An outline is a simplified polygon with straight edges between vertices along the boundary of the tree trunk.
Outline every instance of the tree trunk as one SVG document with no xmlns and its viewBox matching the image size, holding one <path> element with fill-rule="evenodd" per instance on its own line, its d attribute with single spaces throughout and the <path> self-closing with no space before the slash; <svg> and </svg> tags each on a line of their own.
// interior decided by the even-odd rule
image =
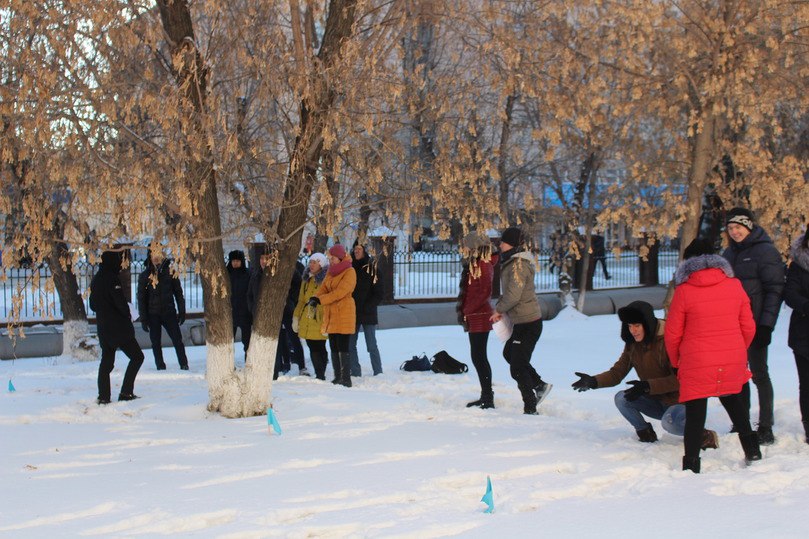
<svg viewBox="0 0 809 539">
<path fill-rule="evenodd" d="M 505 108 L 505 116 L 501 129 L 497 166 L 498 176 L 499 211 L 502 219 L 509 224 L 513 223 L 511 214 L 508 201 L 509 195 L 509 182 L 507 179 L 507 169 L 508 147 L 510 143 L 513 112 L 516 96 L 512 94 L 507 97 Z"/>
<path fill-rule="evenodd" d="M 713 157 L 715 150 L 715 137 L 716 117 L 709 112 L 692 140 L 691 163 L 689 168 L 688 185 L 685 206 L 685 216 L 682 227 L 682 236 L 680 244 L 680 257 L 682 257 L 685 247 L 698 236 L 703 198 L 708 179 L 708 175 L 713 165 Z"/>
</svg>

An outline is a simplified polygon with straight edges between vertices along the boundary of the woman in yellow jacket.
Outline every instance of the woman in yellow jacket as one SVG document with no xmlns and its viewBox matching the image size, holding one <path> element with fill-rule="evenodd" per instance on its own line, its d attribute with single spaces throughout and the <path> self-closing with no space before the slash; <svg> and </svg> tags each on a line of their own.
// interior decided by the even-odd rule
<svg viewBox="0 0 809 539">
<path fill-rule="evenodd" d="M 328 356 L 326 348 L 326 337 L 321 330 L 323 323 L 324 309 L 320 304 L 313 307 L 308 306 L 309 300 L 317 293 L 326 277 L 329 265 L 328 257 L 321 253 L 313 253 L 309 259 L 307 268 L 304 273 L 297 303 L 293 315 L 292 328 L 301 338 L 305 339 L 314 369 L 316 377 L 321 380 L 325 380 L 325 371 L 328 364 Z"/>
<path fill-rule="evenodd" d="M 329 266 L 328 273 L 317 293 L 309 300 L 308 305 L 322 305 L 324 309 L 324 314 L 321 332 L 328 335 L 335 375 L 334 384 L 340 384 L 351 388 L 349 345 L 349 340 L 356 330 L 356 308 L 352 294 L 356 285 L 356 273 L 352 266 L 352 258 L 346 254 L 344 246 L 340 244 L 336 244 L 329 249 Z"/>
</svg>

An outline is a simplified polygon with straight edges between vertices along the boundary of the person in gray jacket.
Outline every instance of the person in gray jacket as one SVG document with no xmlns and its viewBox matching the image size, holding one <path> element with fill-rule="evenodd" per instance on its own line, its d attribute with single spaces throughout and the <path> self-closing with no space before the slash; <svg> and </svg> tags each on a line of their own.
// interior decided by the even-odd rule
<svg viewBox="0 0 809 539">
<path fill-rule="evenodd" d="M 497 322 L 506 314 L 513 325 L 513 331 L 504 348 L 503 354 L 510 367 L 511 376 L 516 381 L 523 399 L 525 414 L 536 415 L 538 406 L 550 392 L 552 385 L 543 381 L 530 362 L 532 354 L 542 331 L 541 310 L 534 290 L 535 258 L 527 249 L 527 239 L 520 228 L 512 227 L 502 232 L 500 244 L 500 270 L 502 295 L 496 305 L 490 321 Z"/>
<path fill-rule="evenodd" d="M 769 445 L 776 442 L 772 431 L 774 420 L 774 399 L 772 383 L 768 371 L 768 348 L 780 309 L 785 281 L 785 268 L 783 259 L 764 229 L 755 223 L 754 213 L 745 208 L 733 208 L 726 213 L 726 225 L 730 245 L 722 255 L 731 265 L 736 278 L 740 280 L 750 300 L 756 327 L 755 337 L 748 350 L 748 364 L 758 391 L 759 407 L 758 437 L 761 445 Z M 750 393 L 749 384 L 745 384 L 741 392 L 749 410 L 750 404 Z"/>
</svg>

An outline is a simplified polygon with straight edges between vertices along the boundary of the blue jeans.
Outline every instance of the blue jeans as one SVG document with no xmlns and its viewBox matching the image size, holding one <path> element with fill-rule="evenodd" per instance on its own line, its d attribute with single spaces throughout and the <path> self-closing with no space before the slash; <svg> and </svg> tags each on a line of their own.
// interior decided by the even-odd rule
<svg viewBox="0 0 809 539">
<path fill-rule="evenodd" d="M 615 396 L 615 404 L 621 414 L 634 427 L 636 431 L 648 428 L 650 425 L 642 415 L 646 415 L 651 418 L 661 420 L 662 427 L 668 432 L 677 436 L 683 436 L 685 429 L 685 405 L 679 404 L 668 406 L 659 400 L 648 396 L 642 396 L 634 401 L 629 401 L 624 398 L 625 391 L 619 391 Z"/>
<path fill-rule="evenodd" d="M 366 348 L 370 356 L 373 373 L 375 375 L 383 373 L 380 355 L 375 334 L 377 326 L 369 324 L 358 324 L 356 333 L 350 337 L 349 344 L 349 351 L 351 364 L 350 368 L 351 376 L 361 376 L 361 367 L 359 362 L 357 346 L 358 340 L 359 328 L 362 328 L 364 335 L 366 344 Z"/>
</svg>

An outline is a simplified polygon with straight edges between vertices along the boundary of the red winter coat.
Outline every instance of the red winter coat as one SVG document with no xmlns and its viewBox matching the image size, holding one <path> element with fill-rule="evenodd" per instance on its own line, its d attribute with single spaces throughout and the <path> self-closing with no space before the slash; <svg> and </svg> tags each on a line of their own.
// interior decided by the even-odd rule
<svg viewBox="0 0 809 539">
<path fill-rule="evenodd" d="M 467 279 L 461 307 L 461 312 L 467 329 L 471 334 L 492 331 L 492 325 L 489 319 L 494 312 L 490 302 L 492 292 L 493 274 L 493 264 L 497 264 L 497 255 L 493 255 L 490 261 L 478 259 L 476 263 L 476 267 L 468 272 L 464 271 L 462 277 Z M 479 270 L 480 275 L 476 278 L 474 274 Z"/>
<path fill-rule="evenodd" d="M 715 396 L 721 396 L 739 393 L 751 376 L 747 366 L 747 349 L 755 334 L 756 325 L 753 318 L 749 299 L 740 282 L 733 277 L 733 271 L 724 259 L 716 255 L 705 255 L 688 259 L 681 264 L 675 275 L 676 286 L 665 327 L 665 343 L 672 366 L 677 369 L 680 386 L 680 402 Z"/>
</svg>

